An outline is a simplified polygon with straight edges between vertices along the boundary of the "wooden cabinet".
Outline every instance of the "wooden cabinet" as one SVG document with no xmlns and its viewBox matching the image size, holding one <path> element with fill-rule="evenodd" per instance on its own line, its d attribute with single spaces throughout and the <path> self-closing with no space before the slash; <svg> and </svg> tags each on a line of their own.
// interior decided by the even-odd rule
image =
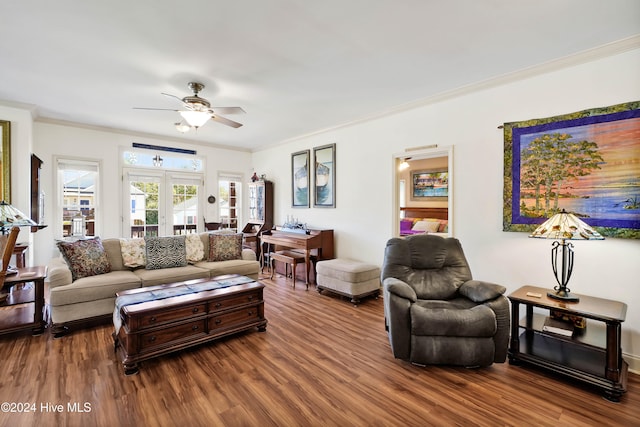
<svg viewBox="0 0 640 427">
<path fill-rule="evenodd" d="M 266 181 L 258 181 L 248 184 L 249 204 L 249 223 L 259 224 L 263 225 L 262 229 L 271 229 L 273 226 L 273 182 L 264 180 Z"/>
<path fill-rule="evenodd" d="M 122 324 L 114 337 L 114 343 L 117 355 L 123 364 L 126 375 L 137 373 L 139 362 L 256 327 L 261 331 L 266 330 L 267 321 L 264 316 L 263 284 L 254 281 L 238 285 L 124 306 L 120 309 Z M 181 284 L 136 289 L 117 293 L 117 296 L 131 295 L 148 290 L 162 291 L 172 287 L 179 287 Z M 225 276 L 217 280 L 224 280 L 233 276 Z M 208 283 L 205 278 L 201 283 Z"/>
<path fill-rule="evenodd" d="M 41 226 L 44 222 L 44 198 L 41 191 L 41 181 L 40 183 L 41 176 L 42 160 L 32 153 L 31 158 L 31 219 Z M 32 232 L 37 232 L 40 227 L 35 226 L 30 228 Z"/>
<path fill-rule="evenodd" d="M 271 181 L 261 180 L 248 184 L 249 219 L 242 230 L 244 237 L 244 243 L 253 249 L 259 259 L 261 250 L 260 239 L 260 235 L 263 231 L 270 230 L 273 226 L 273 184 Z"/>
</svg>

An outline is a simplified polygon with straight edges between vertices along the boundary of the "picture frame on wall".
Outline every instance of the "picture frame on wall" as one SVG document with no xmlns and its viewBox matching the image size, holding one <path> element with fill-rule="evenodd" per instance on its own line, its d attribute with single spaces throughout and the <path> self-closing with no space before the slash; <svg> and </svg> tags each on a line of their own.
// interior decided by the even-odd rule
<svg viewBox="0 0 640 427">
<path fill-rule="evenodd" d="M 411 171 L 411 200 L 415 201 L 442 200 L 448 200 L 448 170 L 444 169 L 429 169 L 427 170 L 421 170 Z"/>
<path fill-rule="evenodd" d="M 310 161 L 310 150 L 305 150 L 293 153 L 292 152 L 291 159 L 292 193 L 292 208 L 310 208 L 310 196 L 309 192 L 310 186 L 310 175 L 309 171 Z"/>
<path fill-rule="evenodd" d="M 320 207 L 335 208 L 336 204 L 336 175 L 335 171 L 336 159 L 336 144 L 329 144 L 324 146 L 314 147 L 313 151 L 314 155 L 314 207 Z"/>
</svg>

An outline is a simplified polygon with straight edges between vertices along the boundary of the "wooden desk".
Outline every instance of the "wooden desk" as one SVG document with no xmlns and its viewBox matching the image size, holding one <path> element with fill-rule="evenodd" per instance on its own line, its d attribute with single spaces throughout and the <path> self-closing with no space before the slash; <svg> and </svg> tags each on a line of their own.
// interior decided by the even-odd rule
<svg viewBox="0 0 640 427">
<path fill-rule="evenodd" d="M 302 250 L 304 254 L 306 271 L 305 272 L 305 284 L 309 285 L 310 267 L 310 257 L 313 250 L 317 250 L 317 259 L 333 258 L 333 230 L 309 230 L 310 234 L 277 230 L 273 230 L 268 234 L 264 233 L 260 235 L 261 244 L 274 245 L 286 248 Z"/>
<path fill-rule="evenodd" d="M 626 390 L 628 365 L 622 357 L 621 342 L 621 323 L 625 320 L 627 307 L 624 303 L 611 300 L 579 295 L 580 301 L 575 303 L 564 302 L 547 296 L 549 289 L 531 286 L 524 286 L 508 296 L 512 306 L 511 333 L 509 352 L 509 360 L 511 364 L 529 363 L 592 385 L 604 390 L 604 397 L 613 401 L 618 401 Z M 542 326 L 547 315 L 533 312 L 534 307 L 553 310 L 587 319 L 587 326 L 585 330 L 568 337 L 543 331 Z M 526 306 L 526 316 L 520 320 L 519 309 L 520 303 Z"/>
<path fill-rule="evenodd" d="M 47 267 L 43 266 L 19 268 L 18 274 L 7 276 L 2 287 L 3 291 L 10 290 L 6 300 L 0 304 L 0 334 L 10 333 L 27 329 L 32 329 L 32 334 L 37 335 L 42 334 L 45 326 L 44 315 L 44 282 L 47 275 Z M 33 286 L 24 286 L 29 283 L 33 283 Z"/>
</svg>

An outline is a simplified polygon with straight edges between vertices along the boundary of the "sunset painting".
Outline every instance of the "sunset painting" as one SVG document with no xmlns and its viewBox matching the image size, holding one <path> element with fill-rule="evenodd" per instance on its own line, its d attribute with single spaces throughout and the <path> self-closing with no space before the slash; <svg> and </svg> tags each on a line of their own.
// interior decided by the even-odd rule
<svg viewBox="0 0 640 427">
<path fill-rule="evenodd" d="M 509 197 L 511 224 L 536 225 L 563 209 L 578 216 L 590 225 L 603 230 L 605 235 L 633 238 L 640 238 L 640 141 L 640 110 L 635 109 L 628 111 L 618 111 L 607 114 L 581 116 L 564 120 L 541 119 L 522 122 L 527 125 L 505 124 L 505 174 L 508 160 L 511 160 L 509 181 L 512 186 L 508 195 L 505 190 L 505 203 Z M 507 159 L 507 129 L 510 134 L 510 153 Z M 516 228 L 505 231 L 527 231 L 527 228 Z"/>
</svg>

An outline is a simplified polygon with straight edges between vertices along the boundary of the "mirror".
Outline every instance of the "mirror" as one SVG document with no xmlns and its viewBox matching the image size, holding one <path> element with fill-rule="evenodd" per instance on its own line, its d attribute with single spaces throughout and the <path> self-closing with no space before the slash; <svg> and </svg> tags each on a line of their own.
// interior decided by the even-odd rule
<svg viewBox="0 0 640 427">
<path fill-rule="evenodd" d="M 1 136 L 0 146 L 2 150 L 0 154 L 0 199 L 8 203 L 11 203 L 11 173 L 10 164 L 11 154 L 10 150 L 11 142 L 11 135 L 10 128 L 11 122 L 9 121 L 0 120 Z"/>
</svg>

